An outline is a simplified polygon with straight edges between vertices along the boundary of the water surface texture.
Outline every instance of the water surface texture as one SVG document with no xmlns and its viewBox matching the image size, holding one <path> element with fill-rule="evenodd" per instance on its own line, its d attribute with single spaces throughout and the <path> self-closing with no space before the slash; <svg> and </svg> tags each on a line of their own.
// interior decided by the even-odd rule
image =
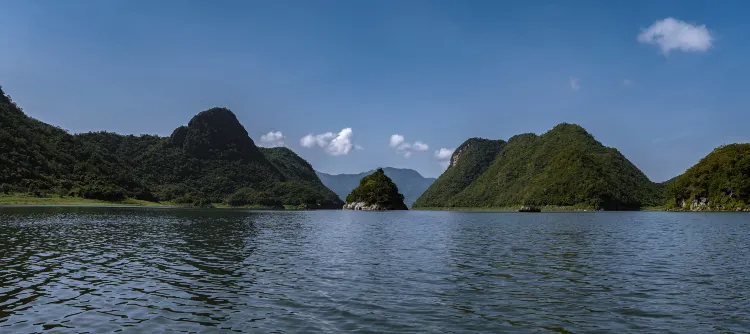
<svg viewBox="0 0 750 334">
<path fill-rule="evenodd" d="M 340 211 L 294 212 L 253 212 L 222 210 L 71 208 L 0 208 L 0 333 L 52 332 L 131 333 L 174 332 L 433 332 L 456 333 L 493 332 L 697 332 L 750 332 L 750 215 L 741 213 L 550 213 L 530 214 L 474 212 L 362 212 Z"/>
</svg>

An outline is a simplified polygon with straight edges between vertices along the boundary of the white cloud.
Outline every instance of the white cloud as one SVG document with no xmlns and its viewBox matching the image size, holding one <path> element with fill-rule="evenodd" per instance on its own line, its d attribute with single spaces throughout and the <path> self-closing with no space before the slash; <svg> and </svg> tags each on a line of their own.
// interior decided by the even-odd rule
<svg viewBox="0 0 750 334">
<path fill-rule="evenodd" d="M 685 52 L 704 52 L 712 47 L 713 38 L 705 25 L 695 25 L 669 17 L 663 20 L 657 21 L 639 34 L 637 38 L 639 42 L 647 44 L 654 44 L 659 46 L 665 56 L 672 50 L 676 49 Z"/>
<path fill-rule="evenodd" d="M 450 159 L 452 155 L 454 150 L 452 149 L 444 148 L 438 149 L 440 150 L 435 151 L 435 157 L 440 160 L 446 160 Z"/>
<path fill-rule="evenodd" d="M 570 88 L 575 91 L 576 91 L 580 90 L 580 86 L 579 82 L 577 78 L 571 76 L 569 79 Z"/>
<path fill-rule="evenodd" d="M 622 85 L 628 87 L 636 85 L 634 84 L 636 83 L 632 80 L 628 79 L 623 79 L 622 81 Z"/>
<path fill-rule="evenodd" d="M 311 148 L 315 146 L 324 147 L 328 145 L 331 139 L 335 137 L 335 134 L 331 132 L 327 132 L 327 133 L 316 135 L 309 134 L 300 139 L 300 144 L 304 147 Z"/>
<path fill-rule="evenodd" d="M 405 137 L 399 134 L 395 134 L 390 137 L 389 146 L 396 149 L 397 153 L 404 155 L 405 158 L 409 158 L 411 156 L 416 152 L 424 152 L 429 150 L 429 146 L 426 143 L 419 141 L 412 143 L 405 142 Z"/>
<path fill-rule="evenodd" d="M 441 148 L 439 150 L 435 151 L 435 157 L 438 161 L 438 162 L 443 168 L 447 169 L 450 163 L 450 160 L 453 154 L 454 150 L 455 149 Z"/>
<path fill-rule="evenodd" d="M 285 146 L 284 141 L 285 137 L 281 131 L 272 132 L 272 131 L 265 134 L 260 137 L 260 146 L 265 147 L 281 147 Z"/>
<path fill-rule="evenodd" d="M 316 135 L 308 134 L 300 139 L 300 143 L 303 147 L 312 148 L 316 146 L 324 149 L 327 154 L 335 156 L 346 155 L 350 153 L 353 148 L 362 149 L 362 147 L 358 145 L 355 146 L 352 142 L 353 132 L 352 128 L 346 128 L 341 130 L 338 134 L 331 132 Z"/>
<path fill-rule="evenodd" d="M 351 128 L 342 129 L 336 137 L 332 139 L 326 150 L 328 154 L 336 156 L 341 155 L 346 155 L 352 150 L 353 146 L 351 139 L 353 135 L 353 132 Z"/>
<path fill-rule="evenodd" d="M 412 148 L 414 151 L 418 151 L 423 152 L 429 150 L 429 146 L 426 144 L 420 141 L 416 141 L 412 146 Z"/>
<path fill-rule="evenodd" d="M 360 145 L 354 145 L 354 149 L 357 150 L 364 150 L 364 148 Z"/>
<path fill-rule="evenodd" d="M 404 136 L 397 134 L 393 134 L 390 138 L 390 146 L 394 148 L 397 147 L 403 143 L 405 139 Z"/>
</svg>

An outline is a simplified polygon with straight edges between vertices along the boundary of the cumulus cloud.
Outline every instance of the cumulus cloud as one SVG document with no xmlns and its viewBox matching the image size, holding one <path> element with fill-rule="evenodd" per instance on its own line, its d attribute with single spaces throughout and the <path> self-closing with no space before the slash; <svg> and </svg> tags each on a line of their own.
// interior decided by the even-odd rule
<svg viewBox="0 0 750 334">
<path fill-rule="evenodd" d="M 435 151 L 435 158 L 437 159 L 439 164 L 444 168 L 448 168 L 454 149 L 443 148 L 439 148 L 441 149 Z"/>
<path fill-rule="evenodd" d="M 260 137 L 260 142 L 259 146 L 266 147 L 280 147 L 285 146 L 284 141 L 285 137 L 281 131 L 272 132 L 272 131 L 264 134 Z"/>
<path fill-rule="evenodd" d="M 579 82 L 577 78 L 571 76 L 569 79 L 570 88 L 574 91 L 576 91 L 580 90 L 580 86 Z"/>
<path fill-rule="evenodd" d="M 319 147 L 324 149 L 327 154 L 334 156 L 346 155 L 350 153 L 355 146 L 352 142 L 353 132 L 352 128 L 346 128 L 337 133 L 329 132 L 317 135 L 309 134 L 300 139 L 300 144 L 304 147 L 308 148 Z M 356 149 L 363 149 L 358 144 Z"/>
<path fill-rule="evenodd" d="M 336 156 L 341 155 L 346 155 L 352 150 L 353 146 L 351 139 L 353 135 L 353 132 L 351 128 L 342 129 L 336 137 L 332 139 L 326 150 L 328 154 Z"/>
<path fill-rule="evenodd" d="M 450 159 L 452 155 L 454 150 L 452 149 L 444 148 L 438 149 L 440 150 L 435 151 L 435 157 L 440 160 L 446 160 Z"/>
<path fill-rule="evenodd" d="M 685 52 L 704 52 L 712 47 L 713 38 L 705 25 L 695 25 L 669 17 L 665 19 L 658 21 L 642 31 L 637 38 L 639 42 L 647 44 L 658 45 L 666 57 L 672 50 L 677 50 Z"/>
<path fill-rule="evenodd" d="M 403 144 L 405 139 L 404 136 L 397 134 L 393 134 L 390 138 L 390 146 L 394 148 L 395 148 L 402 144 L 402 142 Z"/>
<path fill-rule="evenodd" d="M 429 150 L 429 146 L 423 142 L 417 141 L 412 145 L 412 149 L 415 151 L 423 152 Z"/>
<path fill-rule="evenodd" d="M 332 132 L 329 132 L 321 134 L 315 135 L 309 134 L 300 139 L 300 144 L 304 147 L 311 148 L 315 146 L 326 147 L 334 136 L 336 135 Z"/>
<path fill-rule="evenodd" d="M 416 152 L 424 152 L 429 150 L 429 147 L 426 143 L 419 141 L 412 143 L 405 142 L 405 137 L 399 134 L 395 134 L 390 137 L 389 144 L 391 148 L 395 148 L 397 152 L 403 155 L 407 158 L 411 156 Z"/>
</svg>

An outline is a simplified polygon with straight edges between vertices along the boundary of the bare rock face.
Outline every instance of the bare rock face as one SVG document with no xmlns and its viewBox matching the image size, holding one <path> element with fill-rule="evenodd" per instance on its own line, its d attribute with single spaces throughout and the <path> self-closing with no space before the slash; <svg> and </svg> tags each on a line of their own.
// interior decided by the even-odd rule
<svg viewBox="0 0 750 334">
<path fill-rule="evenodd" d="M 464 147 L 457 149 L 451 157 L 450 160 L 450 165 L 451 167 L 455 167 L 458 163 L 459 159 L 463 153 L 471 147 L 471 143 L 467 143 Z"/>
<path fill-rule="evenodd" d="M 705 208 L 707 208 L 708 202 L 708 198 L 704 197 L 695 197 L 692 202 L 690 206 L 690 210 L 693 211 L 699 211 Z"/>
<path fill-rule="evenodd" d="M 373 211 L 383 211 L 387 210 L 386 208 L 376 203 L 376 204 L 367 205 L 366 203 L 362 202 L 351 202 L 353 203 L 348 203 L 344 205 L 343 209 L 346 210 L 350 210 Z"/>
</svg>

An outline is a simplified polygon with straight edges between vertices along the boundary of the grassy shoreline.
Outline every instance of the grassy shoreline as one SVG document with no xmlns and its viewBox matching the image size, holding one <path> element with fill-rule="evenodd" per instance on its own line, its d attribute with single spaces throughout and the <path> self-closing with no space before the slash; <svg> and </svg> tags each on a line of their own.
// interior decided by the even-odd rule
<svg viewBox="0 0 750 334">
<path fill-rule="evenodd" d="M 118 202 L 114 202 L 92 199 L 88 199 L 79 197 L 65 196 L 61 197 L 57 196 L 41 197 L 25 194 L 8 194 L 6 195 L 0 195 L 0 207 L 9 206 L 80 206 L 103 207 L 141 207 L 164 208 L 201 208 L 194 206 L 169 202 L 153 202 L 129 198 Z M 296 206 L 288 205 L 281 207 L 273 207 L 256 205 L 242 206 L 230 206 L 224 203 L 213 203 L 211 208 L 222 209 L 268 210 L 305 210 Z"/>
<path fill-rule="evenodd" d="M 66 205 L 89 206 L 132 206 L 145 207 L 172 206 L 172 205 L 133 199 L 126 199 L 120 202 L 110 202 L 101 200 L 89 199 L 68 196 L 58 197 L 40 197 L 22 194 L 12 194 L 10 195 L 0 195 L 0 206 L 23 206 L 27 205 L 31 206 L 50 205 Z"/>
</svg>

